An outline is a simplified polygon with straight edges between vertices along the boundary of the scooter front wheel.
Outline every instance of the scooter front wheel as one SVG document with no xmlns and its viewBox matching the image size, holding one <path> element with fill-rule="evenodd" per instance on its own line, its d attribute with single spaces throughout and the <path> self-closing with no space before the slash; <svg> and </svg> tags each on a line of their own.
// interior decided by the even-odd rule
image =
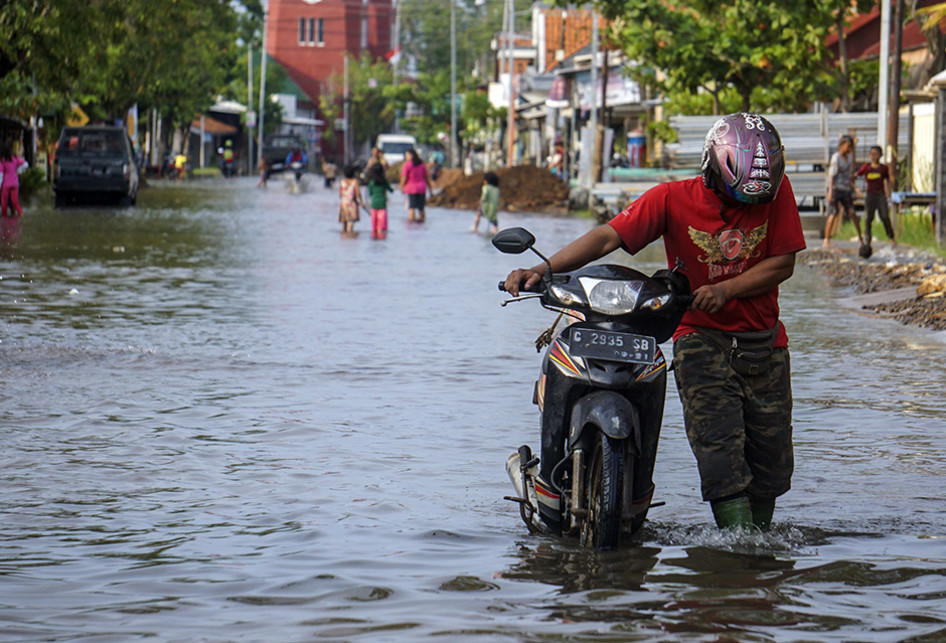
<svg viewBox="0 0 946 643">
<path fill-rule="evenodd" d="M 581 542 L 583 546 L 592 547 L 597 550 L 607 550 L 616 548 L 620 539 L 622 512 L 621 502 L 625 470 L 624 441 L 612 439 L 601 431 L 596 431 L 590 460 L 586 472 L 585 483 L 587 515 L 581 526 Z"/>
</svg>

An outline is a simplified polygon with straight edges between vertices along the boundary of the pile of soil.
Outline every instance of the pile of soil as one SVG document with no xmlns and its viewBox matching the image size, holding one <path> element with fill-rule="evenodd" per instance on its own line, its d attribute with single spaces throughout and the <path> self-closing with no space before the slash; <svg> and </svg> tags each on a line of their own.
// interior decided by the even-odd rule
<svg viewBox="0 0 946 643">
<path fill-rule="evenodd" d="M 916 287 L 916 296 L 890 302 L 864 306 L 866 310 L 896 319 L 904 324 L 920 326 L 936 330 L 946 330 L 946 264 L 942 260 L 924 259 L 917 261 L 889 261 L 885 263 L 861 260 L 849 253 L 812 249 L 799 255 L 799 262 L 818 268 L 836 285 L 850 287 L 860 293 L 873 293 L 908 287 Z"/>
<path fill-rule="evenodd" d="M 499 209 L 507 211 L 547 212 L 563 212 L 567 207 L 569 191 L 565 183 L 546 169 L 525 165 L 494 170 L 499 177 L 500 199 Z M 442 190 L 427 201 L 433 206 L 462 209 L 475 209 L 479 203 L 485 172 L 477 172 L 465 177 L 460 170 L 444 170 L 434 188 L 442 186 Z"/>
</svg>

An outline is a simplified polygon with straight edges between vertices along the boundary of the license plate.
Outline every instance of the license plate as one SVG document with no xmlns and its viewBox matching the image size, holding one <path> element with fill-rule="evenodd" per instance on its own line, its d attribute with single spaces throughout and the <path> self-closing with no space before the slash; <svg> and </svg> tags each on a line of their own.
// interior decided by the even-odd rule
<svg viewBox="0 0 946 643">
<path fill-rule="evenodd" d="M 581 357 L 588 357 L 611 361 L 648 364 L 653 363 L 656 357 L 657 342 L 653 337 L 621 332 L 584 328 L 571 328 L 569 346 L 571 355 Z"/>
</svg>

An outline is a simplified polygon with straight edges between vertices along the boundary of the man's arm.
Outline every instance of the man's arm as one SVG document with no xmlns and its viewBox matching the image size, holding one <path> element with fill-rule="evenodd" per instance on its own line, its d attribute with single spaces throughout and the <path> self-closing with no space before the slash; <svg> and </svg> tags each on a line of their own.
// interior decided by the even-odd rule
<svg viewBox="0 0 946 643">
<path fill-rule="evenodd" d="M 620 247 L 622 243 L 620 236 L 609 224 L 603 224 L 591 230 L 549 257 L 553 272 L 567 272 L 581 267 L 607 254 Z M 529 290 L 539 283 L 546 270 L 546 265 L 542 263 L 530 269 L 515 269 L 508 275 L 504 285 L 505 290 L 515 296 L 519 295 L 520 289 Z"/>
<path fill-rule="evenodd" d="M 795 263 L 795 252 L 766 258 L 732 279 L 715 284 L 710 284 L 699 287 L 694 293 L 695 298 L 691 308 L 710 313 L 717 313 L 729 300 L 752 297 L 767 292 L 792 276 Z"/>
</svg>

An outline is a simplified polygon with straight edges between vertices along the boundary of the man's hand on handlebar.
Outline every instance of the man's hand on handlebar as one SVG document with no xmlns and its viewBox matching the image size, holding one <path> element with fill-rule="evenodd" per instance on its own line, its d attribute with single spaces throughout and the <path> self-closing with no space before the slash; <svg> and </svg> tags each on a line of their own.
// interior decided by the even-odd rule
<svg viewBox="0 0 946 643">
<path fill-rule="evenodd" d="M 698 310 L 713 314 L 722 309 L 729 299 L 728 292 L 725 282 L 722 283 L 702 286 L 696 289 L 694 293 L 694 299 L 690 306 L 690 310 Z"/>
<path fill-rule="evenodd" d="M 521 291 L 531 291 L 540 283 L 544 274 L 533 269 L 514 269 L 507 277 L 504 283 L 504 290 L 514 296 L 518 296 Z"/>
</svg>

